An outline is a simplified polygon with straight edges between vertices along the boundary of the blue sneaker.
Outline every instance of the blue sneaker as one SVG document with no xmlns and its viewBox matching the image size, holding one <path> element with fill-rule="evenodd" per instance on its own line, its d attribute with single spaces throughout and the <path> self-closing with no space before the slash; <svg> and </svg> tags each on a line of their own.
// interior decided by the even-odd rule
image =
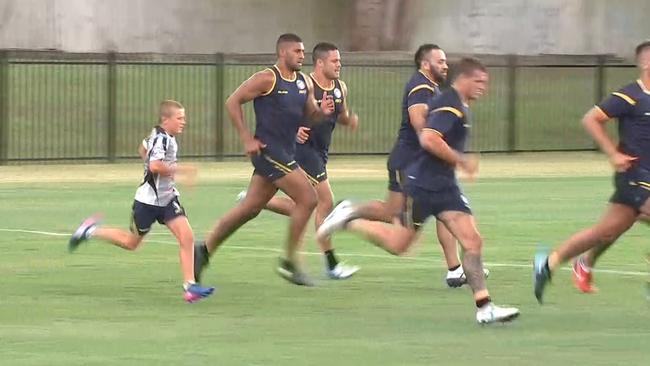
<svg viewBox="0 0 650 366">
<path fill-rule="evenodd" d="M 195 281 L 200 282 L 201 275 L 204 269 L 208 266 L 209 262 L 209 254 L 206 245 L 205 241 L 195 241 L 194 248 L 194 275 Z"/>
<path fill-rule="evenodd" d="M 198 284 L 194 283 L 187 288 L 184 293 L 184 300 L 189 303 L 193 303 L 202 299 L 208 297 L 214 293 L 214 287 L 203 287 Z"/>
<path fill-rule="evenodd" d="M 540 249 L 535 255 L 533 263 L 533 269 L 534 291 L 535 296 L 538 302 L 542 304 L 542 300 L 544 289 L 546 285 L 551 279 L 551 274 L 548 265 L 548 255 L 546 251 Z"/>
<path fill-rule="evenodd" d="M 68 248 L 69 252 L 75 251 L 81 243 L 89 239 L 89 238 L 97 227 L 101 224 L 101 216 L 98 214 L 96 214 L 84 220 L 81 225 L 77 228 L 71 237 L 68 244 Z"/>
</svg>

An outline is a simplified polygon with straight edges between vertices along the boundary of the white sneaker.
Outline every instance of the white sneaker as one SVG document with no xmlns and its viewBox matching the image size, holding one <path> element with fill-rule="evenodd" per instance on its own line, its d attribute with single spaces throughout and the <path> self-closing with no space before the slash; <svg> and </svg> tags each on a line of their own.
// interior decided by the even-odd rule
<svg viewBox="0 0 650 366">
<path fill-rule="evenodd" d="M 236 201 L 238 202 L 242 202 L 245 198 L 247 194 L 247 190 L 242 190 L 244 191 L 239 192 L 236 197 Z"/>
<path fill-rule="evenodd" d="M 348 266 L 341 262 L 336 265 L 333 269 L 326 269 L 326 274 L 330 279 L 341 280 L 347 279 L 354 275 L 361 268 L 357 266 Z"/>
<path fill-rule="evenodd" d="M 457 288 L 467 284 L 467 280 L 462 266 L 453 271 L 448 271 L 446 277 L 446 283 L 448 287 L 453 288 Z M 486 279 L 489 277 L 490 273 L 489 269 L 483 267 L 483 271 Z"/>
<path fill-rule="evenodd" d="M 500 307 L 491 303 L 489 303 L 478 309 L 476 315 L 476 319 L 479 324 L 488 324 L 498 322 L 508 322 L 513 320 L 518 317 L 520 313 L 518 309 L 513 307 Z"/>
<path fill-rule="evenodd" d="M 318 229 L 316 234 L 318 239 L 324 239 L 331 236 L 336 231 L 343 229 L 348 222 L 354 218 L 355 211 L 352 204 L 349 200 L 344 200 L 339 203 L 325 219 Z"/>
</svg>

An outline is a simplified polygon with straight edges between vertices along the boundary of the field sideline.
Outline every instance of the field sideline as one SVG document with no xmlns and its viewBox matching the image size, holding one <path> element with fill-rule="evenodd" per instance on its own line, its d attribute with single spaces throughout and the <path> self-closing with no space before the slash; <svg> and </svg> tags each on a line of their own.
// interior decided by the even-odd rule
<svg viewBox="0 0 650 366">
<path fill-rule="evenodd" d="M 611 172 L 604 156 L 596 152 L 548 152 L 544 153 L 518 153 L 512 154 L 494 153 L 480 154 L 480 166 L 479 179 L 503 177 L 518 178 L 582 176 L 609 176 Z M 85 183 L 107 182 L 120 183 L 138 182 L 142 175 L 142 166 L 132 161 L 115 164 L 39 165 L 16 165 L 0 166 L 0 183 L 74 182 Z M 386 180 L 385 156 L 368 157 L 342 156 L 332 156 L 328 165 L 328 175 L 331 180 L 343 179 Z M 239 180 L 247 181 L 252 171 L 251 165 L 242 158 L 223 162 L 194 162 L 199 168 L 199 184 L 213 182 Z"/>
<path fill-rule="evenodd" d="M 595 278 L 602 291 L 594 295 L 582 295 L 572 288 L 568 268 L 555 275 L 544 306 L 539 306 L 533 297 L 530 260 L 537 245 L 553 245 L 597 219 L 611 192 L 610 167 L 600 153 L 549 153 L 541 154 L 483 154 L 478 181 L 464 185 L 485 239 L 485 260 L 492 272 L 488 284 L 496 303 L 518 306 L 523 314 L 514 324 L 481 327 L 475 324 L 473 304 L 468 289 L 447 289 L 443 284 L 445 268 L 430 224 L 414 250 L 405 257 L 393 257 L 345 232 L 334 239 L 340 258 L 363 269 L 349 281 L 328 281 L 322 273 L 323 265 L 309 228 L 305 243 L 306 265 L 319 286 L 306 289 L 287 284 L 272 272 L 286 232 L 286 219 L 266 211 L 235 234 L 216 255 L 205 276 L 206 283 L 218 286 L 217 295 L 192 306 L 182 303 L 177 249 L 173 239 L 162 227 L 155 227 L 143 248 L 134 254 L 93 241 L 72 255 L 65 252 L 68 235 L 85 215 L 103 210 L 108 224 L 126 228 L 134 189 L 141 179 L 141 164 L 134 162 L 121 164 L 0 166 L 0 277 L 0 364 L 5 365 L 328 365 L 614 365 L 646 365 L 650 355 L 650 303 L 645 299 L 647 227 L 638 224 L 603 258 Z M 197 236 L 203 236 L 222 213 L 235 204 L 234 197 L 244 187 L 252 171 L 248 162 L 236 161 L 219 163 L 197 162 L 201 175 L 192 190 L 181 187 L 181 197 Z M 329 172 L 336 198 L 370 199 L 383 197 L 385 193 L 385 157 L 333 157 Z"/>
</svg>

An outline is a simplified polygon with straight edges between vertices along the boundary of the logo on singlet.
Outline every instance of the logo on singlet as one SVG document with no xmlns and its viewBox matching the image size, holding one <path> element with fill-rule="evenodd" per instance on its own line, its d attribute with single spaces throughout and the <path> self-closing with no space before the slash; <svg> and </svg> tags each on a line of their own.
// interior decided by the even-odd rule
<svg viewBox="0 0 650 366">
<path fill-rule="evenodd" d="M 335 88 L 333 92 L 333 93 L 336 99 L 337 98 L 341 98 L 342 94 L 340 90 L 341 89 Z"/>
<path fill-rule="evenodd" d="M 298 79 L 296 82 L 296 87 L 297 85 L 298 89 L 302 90 L 306 88 L 306 86 L 304 82 L 302 80 Z"/>
</svg>

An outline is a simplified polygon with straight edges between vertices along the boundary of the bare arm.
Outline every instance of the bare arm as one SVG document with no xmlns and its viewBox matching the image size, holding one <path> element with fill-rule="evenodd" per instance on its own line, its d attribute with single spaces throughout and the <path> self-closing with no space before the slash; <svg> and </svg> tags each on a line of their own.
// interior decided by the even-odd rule
<svg viewBox="0 0 650 366">
<path fill-rule="evenodd" d="M 173 176 L 176 171 L 176 167 L 177 166 L 166 163 L 161 160 L 153 160 L 155 161 L 150 161 L 149 165 L 149 169 L 152 173 L 157 174 L 159 174 L 165 176 Z"/>
<path fill-rule="evenodd" d="M 478 169 L 478 161 L 474 158 L 469 158 L 468 156 L 453 149 L 448 145 L 437 131 L 427 128 L 423 128 L 419 136 L 419 140 L 422 147 L 428 152 L 446 162 L 453 167 L 457 167 L 466 172 L 471 179 L 476 173 Z"/>
<path fill-rule="evenodd" d="M 586 113 L 582 121 L 583 126 L 599 146 L 601 150 L 609 156 L 611 156 L 617 152 L 616 145 L 608 135 L 605 129 L 605 123 L 610 119 L 600 108 L 594 107 Z"/>
<path fill-rule="evenodd" d="M 314 87 L 311 78 L 305 77 L 304 79 L 307 86 L 308 95 L 304 113 L 307 120 L 313 123 L 320 123 L 326 116 L 331 115 L 334 111 L 334 101 L 332 96 L 324 92 L 323 97 L 319 106 L 314 96 Z"/>
<path fill-rule="evenodd" d="M 583 118 L 582 123 L 584 127 L 600 148 L 608 157 L 610 162 L 616 171 L 624 171 L 628 169 L 633 161 L 636 160 L 636 157 L 632 157 L 619 152 L 614 142 L 609 136 L 605 128 L 605 124 L 610 118 L 599 107 L 594 107 L 590 110 L 589 110 Z"/>
<path fill-rule="evenodd" d="M 415 104 L 408 108 L 408 111 L 410 122 L 416 133 L 418 136 L 426 124 L 426 120 L 428 112 L 428 106 L 425 104 Z"/>
<path fill-rule="evenodd" d="M 337 122 L 347 126 L 353 130 L 356 130 L 358 126 L 358 115 L 355 113 L 350 113 L 347 104 L 347 98 L 348 92 L 347 85 L 342 81 L 340 81 L 342 92 L 344 97 L 343 101 L 343 105 L 340 113 Z"/>
<path fill-rule="evenodd" d="M 454 150 L 447 144 L 439 133 L 432 129 L 423 129 L 419 136 L 419 140 L 422 147 L 424 149 L 431 154 L 447 162 L 450 166 L 455 167 L 462 161 L 462 154 Z"/>
<path fill-rule="evenodd" d="M 242 105 L 250 101 L 259 96 L 265 95 L 273 89 L 275 82 L 275 74 L 270 70 L 264 70 L 256 73 L 240 85 L 227 99 L 225 105 L 230 118 L 233 125 L 237 131 L 241 141 L 244 145 L 248 155 L 259 153 L 260 149 L 264 147 L 263 143 L 254 139 L 245 122 Z"/>
</svg>

